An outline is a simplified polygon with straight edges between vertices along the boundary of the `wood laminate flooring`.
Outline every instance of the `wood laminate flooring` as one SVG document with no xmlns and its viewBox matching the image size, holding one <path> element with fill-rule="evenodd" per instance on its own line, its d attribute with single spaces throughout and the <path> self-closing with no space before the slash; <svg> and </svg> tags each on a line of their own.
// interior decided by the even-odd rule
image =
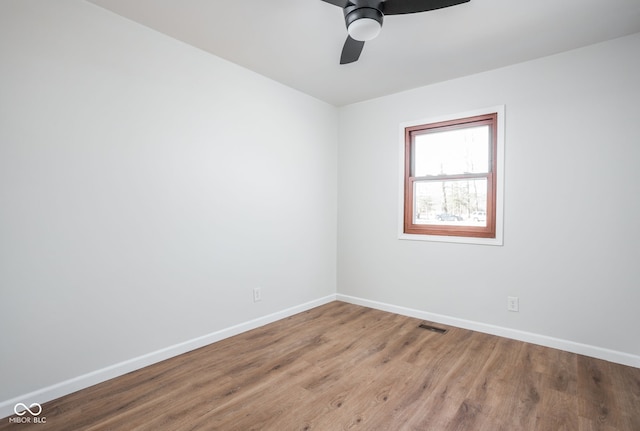
<svg viewBox="0 0 640 431">
<path fill-rule="evenodd" d="M 421 320 L 340 302 L 328 304 L 122 376 L 44 404 L 42 416 L 46 416 L 46 424 L 10 424 L 5 417 L 0 423 L 0 430 L 172 430 L 277 431 L 300 430 L 364 430 L 368 431 L 431 430 L 513 431 L 517 430 L 640 431 L 640 369 L 482 333 L 435 324 L 449 330 L 445 335 L 418 328 Z"/>
</svg>

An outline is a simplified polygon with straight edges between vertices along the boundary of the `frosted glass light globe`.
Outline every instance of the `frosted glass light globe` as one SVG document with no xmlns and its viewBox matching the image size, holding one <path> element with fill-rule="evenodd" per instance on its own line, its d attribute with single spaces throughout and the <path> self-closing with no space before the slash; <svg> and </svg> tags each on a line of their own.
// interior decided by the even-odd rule
<svg viewBox="0 0 640 431">
<path fill-rule="evenodd" d="M 379 22 L 373 19 L 369 18 L 361 18 L 354 21 L 349 25 L 348 30 L 349 35 L 354 39 L 360 41 L 368 41 L 373 39 L 378 36 L 381 30 L 381 26 Z"/>
</svg>

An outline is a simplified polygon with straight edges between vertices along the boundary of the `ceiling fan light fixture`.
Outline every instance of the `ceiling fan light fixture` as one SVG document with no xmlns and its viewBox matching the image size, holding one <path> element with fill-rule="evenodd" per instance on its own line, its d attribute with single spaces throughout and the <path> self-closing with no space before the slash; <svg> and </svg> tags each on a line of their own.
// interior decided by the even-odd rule
<svg viewBox="0 0 640 431">
<path fill-rule="evenodd" d="M 348 32 L 351 37 L 356 40 L 361 41 L 369 41 L 377 37 L 381 31 L 381 27 L 379 23 L 375 20 L 370 18 L 361 18 L 351 23 L 348 28 Z"/>
<path fill-rule="evenodd" d="M 354 39 L 360 41 L 368 41 L 373 39 L 378 36 L 382 28 L 383 16 L 382 12 L 377 9 L 366 7 L 362 7 L 349 12 L 345 17 L 345 19 L 349 36 Z"/>
<path fill-rule="evenodd" d="M 383 24 L 384 14 L 393 15 L 412 14 L 450 7 L 469 2 L 471 0 L 321 0 L 327 3 L 340 7 L 343 11 L 348 36 L 344 44 L 340 58 L 340 64 L 349 64 L 358 60 L 363 49 L 365 42 L 375 38 L 380 32 Z"/>
</svg>

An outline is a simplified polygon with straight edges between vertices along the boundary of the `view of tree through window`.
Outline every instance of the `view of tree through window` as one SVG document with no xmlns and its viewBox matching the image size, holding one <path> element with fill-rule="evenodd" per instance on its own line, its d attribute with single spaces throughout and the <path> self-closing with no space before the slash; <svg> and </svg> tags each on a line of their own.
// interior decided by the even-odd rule
<svg viewBox="0 0 640 431">
<path fill-rule="evenodd" d="M 486 206 L 487 184 L 486 180 L 461 180 L 457 181 L 424 182 L 414 183 L 415 191 L 415 216 L 414 223 L 419 224 L 439 223 L 455 225 L 486 226 Z"/>
<path fill-rule="evenodd" d="M 417 233 L 435 235 L 473 236 L 492 238 L 495 234 L 495 182 L 496 114 L 481 116 L 411 127 L 405 129 L 405 233 Z"/>
<path fill-rule="evenodd" d="M 489 169 L 489 156 L 490 134 L 489 125 L 416 135 L 413 146 L 414 158 L 412 177 L 439 177 L 475 173 L 487 173 Z M 479 217 L 480 212 L 486 213 L 487 182 L 483 179 L 464 179 L 462 180 L 440 181 L 428 181 L 414 182 L 415 208 L 415 216 L 414 223 L 423 224 L 436 221 L 449 224 L 486 225 L 486 217 Z"/>
</svg>

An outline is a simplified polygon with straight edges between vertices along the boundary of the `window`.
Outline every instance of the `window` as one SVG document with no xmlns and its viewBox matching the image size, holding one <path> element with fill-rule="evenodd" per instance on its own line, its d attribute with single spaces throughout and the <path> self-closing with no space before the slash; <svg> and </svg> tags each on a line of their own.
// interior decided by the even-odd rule
<svg viewBox="0 0 640 431">
<path fill-rule="evenodd" d="M 501 195 L 502 191 L 499 167 L 502 153 L 499 143 L 501 111 L 487 112 L 476 115 L 455 117 L 422 124 L 408 125 L 403 128 L 403 207 L 401 236 L 410 239 L 434 239 L 455 242 L 472 242 L 490 244 L 501 244 L 502 239 L 501 228 Z"/>
</svg>

